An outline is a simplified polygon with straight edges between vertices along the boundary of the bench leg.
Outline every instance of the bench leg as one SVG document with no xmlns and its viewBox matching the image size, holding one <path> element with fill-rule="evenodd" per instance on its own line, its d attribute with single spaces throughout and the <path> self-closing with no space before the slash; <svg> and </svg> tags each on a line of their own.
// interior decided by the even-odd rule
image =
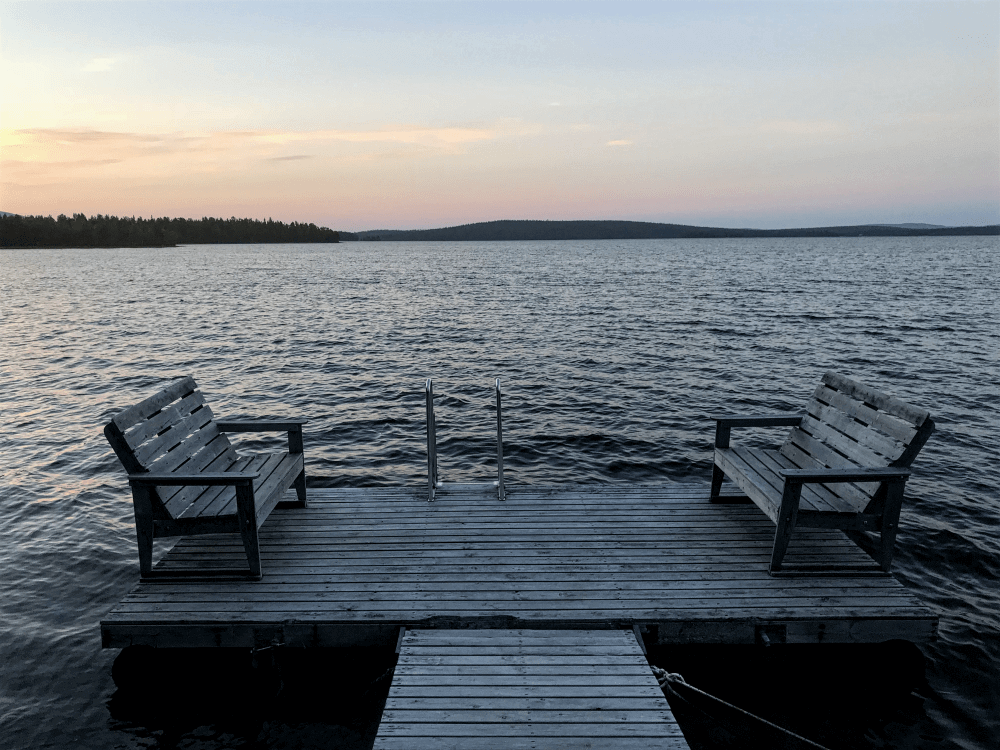
<svg viewBox="0 0 1000 750">
<path fill-rule="evenodd" d="M 782 499 L 778 515 L 769 572 L 773 574 L 781 569 L 781 564 L 787 550 L 791 535 L 796 523 L 802 486 L 800 483 L 793 483 L 786 481 L 784 485 Z"/>
<path fill-rule="evenodd" d="M 252 485 L 236 485 L 237 512 L 242 540 L 247 554 L 251 577 L 257 580 L 261 579 L 262 573 L 255 505 L 253 489 Z"/>
<path fill-rule="evenodd" d="M 718 465 L 713 465 L 713 471 L 711 483 L 710 500 L 715 503 L 718 500 L 725 474 Z"/>
<path fill-rule="evenodd" d="M 716 450 L 729 448 L 731 429 L 729 425 L 717 420 L 714 445 Z M 713 503 L 718 501 L 724 477 L 724 473 L 717 463 L 713 463 L 713 471 L 711 483 L 710 500 Z"/>
<path fill-rule="evenodd" d="M 301 424 L 294 429 L 288 431 L 288 439 L 289 453 L 301 455 L 303 459 L 303 466 L 302 470 L 295 480 L 294 484 L 297 495 L 299 506 L 303 508 L 307 507 L 306 486 L 306 478 L 304 464 L 304 448 Z"/>
<path fill-rule="evenodd" d="M 152 555 L 154 531 L 152 513 L 152 503 L 150 495 L 151 489 L 147 486 L 133 484 L 132 488 L 140 570 L 140 576 L 144 578 L 152 575 Z"/>
<path fill-rule="evenodd" d="M 294 485 L 298 499 L 300 507 L 304 508 L 307 507 L 306 482 L 306 477 L 304 469 L 303 469 L 294 481 Z"/>
<path fill-rule="evenodd" d="M 895 540 L 898 530 L 898 525 L 904 490 L 905 480 L 888 481 L 880 537 L 880 547 L 877 561 L 884 572 L 889 572 L 893 556 Z"/>
</svg>

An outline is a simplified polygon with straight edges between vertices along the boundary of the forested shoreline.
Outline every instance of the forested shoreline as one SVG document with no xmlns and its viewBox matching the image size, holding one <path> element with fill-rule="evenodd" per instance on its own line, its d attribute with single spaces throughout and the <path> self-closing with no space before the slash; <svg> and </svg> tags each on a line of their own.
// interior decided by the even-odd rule
<svg viewBox="0 0 1000 750">
<path fill-rule="evenodd" d="M 315 225 L 295 222 L 288 224 L 271 220 L 206 218 L 199 219 L 123 217 L 96 215 L 89 218 L 82 213 L 67 217 L 2 215 L 0 219 L 0 247 L 7 248 L 142 247 L 169 247 L 181 244 L 332 243 L 341 241 L 337 231 Z"/>
<path fill-rule="evenodd" d="M 431 241 L 590 240 L 800 237 L 814 237 L 1000 235 L 1000 225 L 945 227 L 927 225 L 900 226 L 883 224 L 768 230 L 719 228 L 631 221 L 566 221 L 504 220 L 425 230 L 372 230 L 354 233 L 337 231 L 315 225 L 295 222 L 288 224 L 271 220 L 206 218 L 201 219 L 121 217 L 98 215 L 23 216 L 0 213 L 0 248 L 148 247 L 169 247 L 186 244 L 329 243 L 360 240 Z"/>
</svg>

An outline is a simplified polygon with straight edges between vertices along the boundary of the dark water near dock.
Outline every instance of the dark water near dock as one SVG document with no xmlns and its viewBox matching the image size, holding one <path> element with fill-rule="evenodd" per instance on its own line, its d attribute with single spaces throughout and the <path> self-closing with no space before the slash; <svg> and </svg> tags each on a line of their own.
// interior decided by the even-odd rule
<svg viewBox="0 0 1000 750">
<path fill-rule="evenodd" d="M 101 651 L 98 621 L 138 578 L 131 503 L 123 473 L 100 431 L 110 416 L 180 374 L 194 374 L 217 414 L 231 418 L 307 416 L 306 459 L 311 481 L 327 487 L 425 482 L 423 379 L 435 378 L 441 472 L 446 482 L 486 479 L 496 472 L 490 404 L 494 376 L 504 383 L 507 480 L 531 484 L 709 481 L 713 412 L 793 410 L 803 403 L 827 368 L 840 371 L 930 410 L 939 428 L 916 461 L 903 510 L 894 573 L 941 615 L 940 639 L 921 648 L 928 659 L 924 705 L 881 718 L 866 747 L 993 748 L 1000 736 L 1000 307 L 1000 245 L 995 237 L 518 243 L 352 243 L 336 245 L 198 246 L 172 249 L 3 251 L 0 255 L 0 412 L 5 427 L 0 435 L 0 747 L 366 747 L 377 719 L 377 689 L 358 702 L 380 672 L 378 660 L 340 667 L 313 697 L 250 713 L 236 709 L 215 691 L 194 703 L 174 694 L 175 720 L 139 708 L 116 692 L 109 673 L 115 651 Z M 279 447 L 278 437 L 244 441 L 248 447 Z"/>
</svg>

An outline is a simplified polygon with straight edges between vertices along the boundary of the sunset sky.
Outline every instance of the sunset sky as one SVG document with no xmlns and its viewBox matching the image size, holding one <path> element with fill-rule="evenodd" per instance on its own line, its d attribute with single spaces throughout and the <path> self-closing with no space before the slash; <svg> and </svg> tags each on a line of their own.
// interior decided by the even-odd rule
<svg viewBox="0 0 1000 750">
<path fill-rule="evenodd" d="M 954 225 L 1000 223 L 1000 2 L 504 3 L 89 3 L 2 2 L 0 6 L 0 210 L 18 213 L 249 217 L 311 222 L 341 230 L 434 227 L 499 219 L 620 219 L 761 228 L 911 221 Z"/>
</svg>

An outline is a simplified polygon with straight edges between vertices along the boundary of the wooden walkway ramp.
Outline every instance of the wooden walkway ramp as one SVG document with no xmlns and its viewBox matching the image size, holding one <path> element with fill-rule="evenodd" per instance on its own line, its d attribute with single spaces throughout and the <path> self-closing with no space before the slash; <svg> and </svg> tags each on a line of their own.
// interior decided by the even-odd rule
<svg viewBox="0 0 1000 750">
<path fill-rule="evenodd" d="M 488 748 L 498 750 L 555 749 L 680 750 L 688 747 L 632 631 L 610 630 L 441 629 L 406 631 L 375 744 L 373 750 L 475 750 Z"/>
</svg>

